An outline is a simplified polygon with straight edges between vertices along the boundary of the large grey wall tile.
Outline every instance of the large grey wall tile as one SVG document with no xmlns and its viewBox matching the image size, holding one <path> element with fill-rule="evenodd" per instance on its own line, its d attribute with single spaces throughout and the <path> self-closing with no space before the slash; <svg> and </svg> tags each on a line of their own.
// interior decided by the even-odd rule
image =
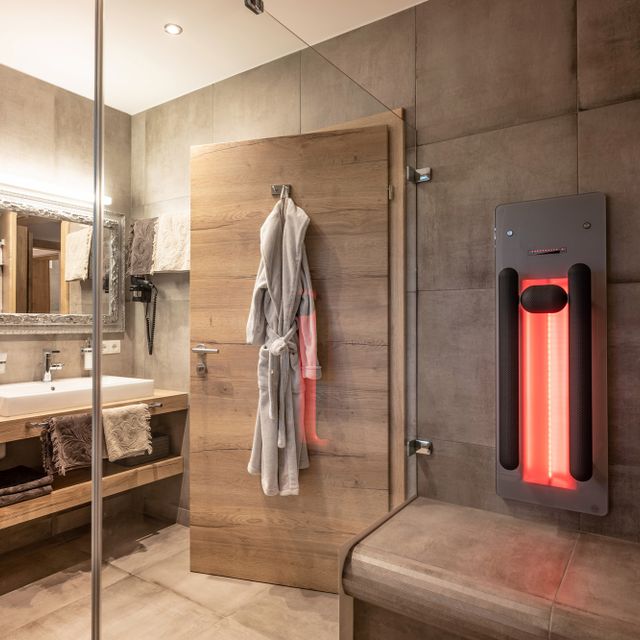
<svg viewBox="0 0 640 640">
<path fill-rule="evenodd" d="M 105 137 L 104 141 L 105 155 L 105 193 L 113 199 L 112 209 L 116 211 L 127 214 L 131 208 L 131 117 L 127 114 L 111 108 L 105 108 Z"/>
<path fill-rule="evenodd" d="M 622 538 L 640 543 L 640 466 L 622 465 L 612 465 L 609 469 L 609 512 L 607 516 L 600 517 L 582 513 L 581 520 L 581 527 L 583 531 Z"/>
<path fill-rule="evenodd" d="M 214 86 L 209 86 L 154 108 L 146 112 L 145 134 L 146 146 L 145 196 L 144 204 L 188 195 L 190 191 L 189 181 L 190 169 L 190 146 L 213 142 L 213 102 Z"/>
<path fill-rule="evenodd" d="M 503 0 L 430 0 L 417 7 L 417 121 L 421 143 L 451 138 L 575 111 L 576 107 L 575 64 L 575 0 L 522 0 L 518 2 Z"/>
<path fill-rule="evenodd" d="M 76 193 L 90 195 L 93 189 L 93 101 L 64 90 L 56 88 L 54 96 L 55 106 L 55 161 L 56 169 L 55 173 L 56 185 L 64 192 Z"/>
<path fill-rule="evenodd" d="M 494 286 L 494 253 L 493 232 L 495 207 L 500 204 L 575 193 L 577 188 L 576 143 L 576 115 L 567 115 L 538 122 L 419 147 L 418 165 L 433 167 L 433 181 L 418 188 L 419 289 L 440 289 L 487 288 Z"/>
<path fill-rule="evenodd" d="M 369 93 L 313 49 L 307 49 L 302 52 L 301 107 L 301 125 L 303 133 L 328 127 L 364 117 L 384 112 L 387 108 Z"/>
<path fill-rule="evenodd" d="M 390 109 L 401 107 L 407 109 L 407 122 L 415 126 L 415 9 L 413 8 L 375 22 L 331 39 L 313 47 L 325 58 Z"/>
<path fill-rule="evenodd" d="M 495 465 L 495 451 L 493 447 L 441 440 L 434 440 L 434 450 L 432 456 L 418 456 L 418 496 L 511 515 L 519 518 L 554 523 L 566 529 L 578 530 L 580 522 L 580 514 L 573 512 L 549 508 L 517 501 L 505 500 L 496 494 Z"/>
<path fill-rule="evenodd" d="M 603 191 L 607 196 L 609 265 L 609 279 L 616 282 L 635 281 L 640 280 L 640 183 L 637 170 L 640 165 L 640 99 L 580 113 L 578 117 L 579 181 L 580 192 Z"/>
<path fill-rule="evenodd" d="M 133 116 L 131 119 L 131 209 L 132 213 L 144 205 L 145 195 L 146 154 L 146 111 Z"/>
<path fill-rule="evenodd" d="M 612 464 L 633 465 L 640 467 L 640 386 L 640 331 L 638 331 L 638 320 L 640 316 L 640 283 L 609 285 L 608 303 L 609 307 L 608 320 L 608 386 L 609 408 L 609 459 Z"/>
<path fill-rule="evenodd" d="M 637 638 L 640 627 L 640 611 L 638 607 L 640 600 L 640 548 L 635 544 L 582 534 L 579 538 L 574 552 L 556 597 L 556 604 L 562 608 L 562 616 L 571 616 L 574 629 L 567 629 L 567 634 L 553 634 L 556 623 L 552 625 L 552 637 L 579 640 L 594 638 L 606 638 L 613 640 Z M 594 623 L 601 634 L 591 635 Z"/>
<path fill-rule="evenodd" d="M 488 289 L 460 291 L 419 291 L 418 342 L 418 432 L 420 437 L 435 438 L 492 446 L 495 441 L 495 386 L 494 291 Z"/>
<path fill-rule="evenodd" d="M 52 184 L 55 168 L 55 104 L 56 88 L 32 77 L 5 66 L 0 65 L 0 139 L 2 143 L 2 153 L 0 153 L 0 171 L 5 175 L 22 177 L 48 184 Z"/>
<path fill-rule="evenodd" d="M 577 0 L 578 72 L 579 102 L 582 110 L 640 96 L 640 3 L 636 0 Z"/>
<path fill-rule="evenodd" d="M 216 84 L 214 94 L 214 142 L 220 142 L 298 134 L 300 130 L 300 54 L 296 53 L 240 74 Z"/>
</svg>

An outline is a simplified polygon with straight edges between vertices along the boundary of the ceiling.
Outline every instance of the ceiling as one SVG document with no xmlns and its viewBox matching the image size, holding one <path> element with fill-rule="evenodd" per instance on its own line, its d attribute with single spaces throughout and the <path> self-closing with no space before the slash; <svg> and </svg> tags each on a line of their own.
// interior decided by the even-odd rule
<svg viewBox="0 0 640 640">
<path fill-rule="evenodd" d="M 133 114 L 303 48 L 305 43 L 314 44 L 418 4 L 418 0 L 304 0 L 265 0 L 265 9 L 272 15 L 255 16 L 245 8 L 243 0 L 105 0 L 105 101 L 112 107 Z M 0 0 L 0 63 L 87 97 L 93 95 L 93 0 Z M 168 22 L 178 23 L 185 29 L 182 35 L 175 38 L 164 33 L 163 27 Z M 301 37 L 296 37 L 278 22 L 284 24 Z"/>
</svg>

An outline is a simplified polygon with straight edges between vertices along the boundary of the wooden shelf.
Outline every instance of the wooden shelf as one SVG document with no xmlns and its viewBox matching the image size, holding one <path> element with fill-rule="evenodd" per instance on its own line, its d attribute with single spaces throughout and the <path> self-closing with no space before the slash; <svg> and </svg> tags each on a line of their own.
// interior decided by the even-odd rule
<svg viewBox="0 0 640 640">
<path fill-rule="evenodd" d="M 36 425 L 54 416 L 83 413 L 92 411 L 90 406 L 83 406 L 60 411 L 43 412 L 9 417 L 0 417 L 0 443 L 11 442 L 40 436 L 41 428 Z M 115 407 L 138 403 L 145 403 L 150 405 L 151 416 L 175 412 L 188 409 L 189 399 L 188 393 L 168 390 L 155 390 L 153 396 L 149 397 L 136 398 L 112 403 L 106 403 L 104 407 Z M 152 406 L 157 403 L 161 406 Z"/>
<path fill-rule="evenodd" d="M 0 530 L 45 516 L 89 503 L 91 499 L 91 469 L 84 469 L 71 472 L 66 477 L 57 477 L 54 482 L 53 491 L 49 495 L 0 508 Z M 131 468 L 125 467 L 104 461 L 103 496 L 107 497 L 164 479 L 182 474 L 184 470 L 184 461 L 182 456 L 174 456 Z"/>
</svg>

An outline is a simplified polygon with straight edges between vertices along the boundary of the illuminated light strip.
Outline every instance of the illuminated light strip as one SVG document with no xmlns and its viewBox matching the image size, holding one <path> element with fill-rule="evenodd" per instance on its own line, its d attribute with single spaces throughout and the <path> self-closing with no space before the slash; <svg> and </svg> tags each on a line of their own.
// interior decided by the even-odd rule
<svg viewBox="0 0 640 640">
<path fill-rule="evenodd" d="M 521 414 L 522 444 L 522 478 L 524 482 L 545 485 L 563 489 L 576 489 L 576 484 L 569 472 L 569 434 L 568 307 L 554 314 L 535 314 L 527 312 L 521 306 Z M 548 279 L 526 279 L 521 282 L 521 292 L 533 285 L 555 284 L 568 291 L 567 278 Z"/>
<path fill-rule="evenodd" d="M 552 329 L 552 315 L 547 313 L 547 415 L 548 462 L 548 467 L 547 471 L 548 477 L 551 480 L 553 476 L 553 430 L 554 426 L 553 415 L 552 397 L 553 381 L 553 374 Z"/>
</svg>

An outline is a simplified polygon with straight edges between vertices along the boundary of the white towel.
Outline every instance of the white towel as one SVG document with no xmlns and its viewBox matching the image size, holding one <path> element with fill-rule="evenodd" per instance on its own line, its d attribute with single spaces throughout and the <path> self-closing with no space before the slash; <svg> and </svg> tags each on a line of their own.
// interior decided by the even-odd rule
<svg viewBox="0 0 640 640">
<path fill-rule="evenodd" d="M 164 214 L 159 217 L 154 242 L 153 273 L 162 272 L 173 272 L 190 271 L 190 222 L 188 214 Z"/>
<path fill-rule="evenodd" d="M 89 226 L 80 230 L 68 234 L 66 238 L 65 259 L 65 281 L 86 280 L 89 276 L 89 269 L 93 228 Z"/>
</svg>

